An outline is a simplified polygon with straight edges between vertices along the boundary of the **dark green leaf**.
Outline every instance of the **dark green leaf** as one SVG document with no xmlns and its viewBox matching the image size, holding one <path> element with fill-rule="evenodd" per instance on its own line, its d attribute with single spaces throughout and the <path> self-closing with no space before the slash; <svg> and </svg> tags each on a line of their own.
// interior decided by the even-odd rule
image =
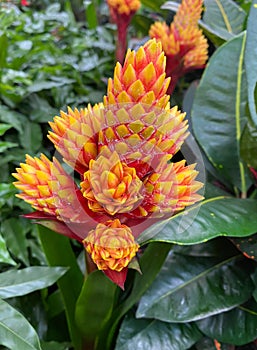
<svg viewBox="0 0 257 350">
<path fill-rule="evenodd" d="M 207 258 L 184 256 L 175 254 L 171 254 L 165 263 L 160 273 L 153 283 L 140 300 L 136 316 L 139 317 L 156 318 L 163 321 L 170 322 L 189 322 L 210 316 L 232 308 L 244 302 L 250 297 L 254 287 L 248 271 L 249 267 L 246 261 L 241 256 L 237 256 L 221 261 L 216 258 Z"/>
<path fill-rule="evenodd" d="M 257 234 L 254 234 L 249 237 L 243 238 L 234 238 L 230 240 L 235 244 L 238 249 L 244 253 L 244 255 L 252 259 L 257 260 Z"/>
<path fill-rule="evenodd" d="M 89 341 L 93 342 L 97 338 L 102 327 L 107 320 L 110 316 L 114 305 L 115 298 L 115 294 L 117 290 L 117 286 L 113 283 L 104 275 L 102 271 L 95 271 L 88 275 L 85 281 L 76 305 L 75 315 L 77 324 L 79 327 L 83 336 Z"/>
<path fill-rule="evenodd" d="M 245 11 L 232 0 L 215 0 L 217 1 L 209 0 L 205 0 L 204 3 L 205 10 L 203 16 L 203 21 L 214 33 L 216 35 L 226 40 L 228 40 L 236 34 L 242 33 L 246 16 Z"/>
<path fill-rule="evenodd" d="M 257 51 L 257 37 L 256 32 L 257 10 L 257 1 L 253 0 L 252 3 L 248 19 L 247 26 L 246 48 L 245 55 L 245 66 L 246 74 L 248 85 L 248 97 L 249 107 L 251 114 L 252 120 L 257 127 L 256 99 L 255 94 L 257 79 L 257 63 L 256 59 Z"/>
<path fill-rule="evenodd" d="M 210 337 L 222 342 L 230 344 L 239 345 L 244 345 L 256 339 L 257 319 L 257 305 L 255 301 L 251 301 L 244 305 L 239 306 L 234 309 L 202 320 L 197 322 L 199 329 L 205 334 Z"/>
<path fill-rule="evenodd" d="M 253 124 L 251 120 L 249 120 L 244 129 L 241 139 L 241 150 L 240 148 L 242 158 L 246 163 L 249 166 L 253 167 L 257 170 L 257 159 L 256 155 L 257 145 L 257 129 Z"/>
<path fill-rule="evenodd" d="M 5 241 L 0 233 L 0 262 L 12 265 L 16 265 L 16 264 L 10 256 L 10 255 L 7 249 Z"/>
<path fill-rule="evenodd" d="M 2 75 L 2 70 L 4 66 L 5 68 L 6 62 L 7 52 L 8 46 L 8 42 L 6 34 L 2 34 L 0 37 L 0 48 L 1 46 L 0 55 L 0 78 Z"/>
<path fill-rule="evenodd" d="M 70 334 L 73 344 L 75 350 L 80 350 L 82 341 L 80 333 L 75 322 L 74 312 L 77 299 L 80 293 L 83 282 L 83 277 L 77 264 L 76 259 L 70 245 L 68 238 L 60 235 L 42 226 L 38 226 L 39 233 L 41 242 L 49 264 L 51 266 L 62 266 L 69 267 L 68 272 L 63 277 L 59 279 L 57 283 L 61 292 L 64 304 Z"/>
<path fill-rule="evenodd" d="M 246 34 L 242 34 L 225 44 L 216 51 L 210 60 L 198 87 L 195 98 L 192 113 L 192 121 L 194 133 L 201 146 L 205 152 L 209 160 L 218 171 L 221 177 L 233 187 L 237 187 L 245 194 L 248 186 L 246 173 L 239 154 L 240 148 L 240 138 L 245 124 L 247 120 L 245 114 L 246 98 L 246 81 L 243 66 L 243 60 Z"/>
<path fill-rule="evenodd" d="M 149 241 L 162 241 L 171 243 L 188 244 L 194 244 L 204 242 L 218 236 L 245 237 L 257 232 L 257 201 L 253 199 L 241 199 L 229 197 L 215 197 L 204 201 L 197 205 L 180 213 L 175 215 L 171 218 L 157 223 L 151 226 L 140 235 L 138 241 L 142 244 Z"/>
<path fill-rule="evenodd" d="M 65 78 L 63 78 L 62 81 L 35 81 L 32 85 L 27 88 L 27 90 L 29 93 L 38 92 L 47 89 L 47 90 L 52 88 L 55 87 L 59 87 L 64 85 L 73 83 L 74 81 L 73 79 Z"/>
<path fill-rule="evenodd" d="M 4 135 L 6 131 L 10 129 L 11 127 L 12 129 L 12 125 L 8 124 L 0 123 L 0 136 Z"/>
<path fill-rule="evenodd" d="M 24 295 L 40 289 L 46 288 L 56 282 L 68 269 L 63 267 L 39 267 L 35 266 L 19 270 L 12 270 L 0 273 L 0 298 L 9 298 Z"/>
<path fill-rule="evenodd" d="M 38 337 L 34 329 L 24 317 L 22 314 L 17 311 L 4 301 L 0 299 L 0 344 L 5 346 L 11 349 L 34 350 L 41 350 Z"/>
<path fill-rule="evenodd" d="M 19 145 L 16 143 L 10 142 L 0 141 L 0 153 L 2 153 L 8 149 L 11 148 L 16 147 Z"/>
<path fill-rule="evenodd" d="M 30 122 L 27 122 L 24 126 L 24 130 L 22 134 L 20 136 L 20 141 L 25 150 L 32 153 L 37 151 L 40 147 L 42 142 L 42 132 L 39 124 L 34 123 Z"/>
<path fill-rule="evenodd" d="M 23 225 L 22 226 L 22 221 L 16 218 L 11 218 L 4 221 L 3 222 L 1 226 L 1 231 L 6 243 L 9 250 L 13 255 L 22 261 L 25 265 L 29 265 L 27 246 L 26 239 L 27 227 Z"/>
<path fill-rule="evenodd" d="M 125 317 L 120 329 L 115 350 L 129 350 L 133 349 L 148 350 L 154 350 L 158 349 L 165 350 L 184 350 L 188 349 L 198 340 L 202 337 L 202 335 L 194 324 L 172 324 L 154 320 L 136 319 L 131 315 Z"/>
<path fill-rule="evenodd" d="M 112 350 L 116 331 L 118 326 L 121 319 L 138 301 L 143 294 L 148 288 L 151 284 L 159 271 L 167 255 L 171 248 L 170 244 L 162 243 L 151 243 L 147 248 L 143 254 L 139 261 L 142 274 L 136 273 L 133 288 L 128 298 L 115 309 L 112 316 L 108 322 L 103 332 L 102 333 L 97 345 L 97 350 L 102 350 L 103 348 L 106 350 Z"/>
<path fill-rule="evenodd" d="M 69 350 L 71 348 L 71 344 L 69 343 L 60 343 L 53 341 L 49 342 L 41 342 L 42 350 Z"/>
</svg>

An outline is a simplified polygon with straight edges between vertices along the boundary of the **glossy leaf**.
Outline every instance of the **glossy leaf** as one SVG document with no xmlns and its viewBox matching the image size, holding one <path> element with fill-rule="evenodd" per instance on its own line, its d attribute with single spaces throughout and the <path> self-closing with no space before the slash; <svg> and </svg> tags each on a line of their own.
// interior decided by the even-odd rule
<svg viewBox="0 0 257 350">
<path fill-rule="evenodd" d="M 215 0 L 217 1 L 209 0 L 205 0 L 204 3 L 205 10 L 203 14 L 203 21 L 213 33 L 226 40 L 230 40 L 233 36 L 242 32 L 246 16 L 245 11 L 232 0 Z"/>
<path fill-rule="evenodd" d="M 45 253 L 50 266 L 60 266 L 69 267 L 69 269 L 65 275 L 57 282 L 59 288 L 63 299 L 70 334 L 73 344 L 75 350 L 80 350 L 82 341 L 80 333 L 75 322 L 74 312 L 77 299 L 80 293 L 83 282 L 83 277 L 77 264 L 76 259 L 70 245 L 68 238 L 60 235 L 42 226 L 38 226 L 39 235 Z"/>
<path fill-rule="evenodd" d="M 257 158 L 256 154 L 257 146 L 257 128 L 250 119 L 244 129 L 241 140 L 241 154 L 242 158 L 246 163 L 247 165 L 256 169 L 257 169 Z"/>
<path fill-rule="evenodd" d="M 248 19 L 247 26 L 246 48 L 245 55 L 245 67 L 248 86 L 248 99 L 249 107 L 252 119 L 255 125 L 257 126 L 256 98 L 257 71 L 257 61 L 256 63 L 257 47 L 256 25 L 257 17 L 257 1 L 253 0 L 252 3 Z"/>
<path fill-rule="evenodd" d="M 237 307 L 232 310 L 207 318 L 197 322 L 197 325 L 202 332 L 208 336 L 222 342 L 235 345 L 244 345 L 256 339 L 257 319 L 257 305 L 255 301 L 251 301 L 246 304 Z"/>
<path fill-rule="evenodd" d="M 25 265 L 29 265 L 27 246 L 26 239 L 27 228 L 23 226 L 21 220 L 20 220 L 16 218 L 12 218 L 5 220 L 2 222 L 1 229 L 2 234 L 5 240 L 9 250 L 13 255 L 22 261 Z"/>
<path fill-rule="evenodd" d="M 16 265 L 15 261 L 12 259 L 7 249 L 5 240 L 4 239 L 0 233 L 0 263 L 3 263 L 12 265 Z"/>
<path fill-rule="evenodd" d="M 248 272 L 249 267 L 241 256 L 235 256 L 221 261 L 214 258 L 192 257 L 174 254 L 171 254 L 165 263 L 161 271 L 153 283 L 140 300 L 136 316 L 140 318 L 144 317 L 149 318 L 156 318 L 163 321 L 170 322 L 189 322 L 201 319 L 230 309 L 244 302 L 250 297 L 254 287 Z"/>
<path fill-rule="evenodd" d="M 174 216 L 167 220 L 161 221 L 151 226 L 140 235 L 138 241 L 142 244 L 151 241 L 162 241 L 171 243 L 188 244 L 194 244 L 204 242 L 218 236 L 245 237 L 257 232 L 257 201 L 253 199 L 241 199 L 229 197 L 215 197 L 204 201 Z"/>
<path fill-rule="evenodd" d="M 5 346 L 11 349 L 34 350 L 41 350 L 41 349 L 38 337 L 34 329 L 25 318 L 22 314 L 17 311 L 7 303 L 0 299 L 0 344 Z"/>
<path fill-rule="evenodd" d="M 231 240 L 240 251 L 247 257 L 251 259 L 253 259 L 257 261 L 257 232 L 256 234 L 249 236 L 251 237 L 239 238 L 235 238 L 231 239 Z"/>
<path fill-rule="evenodd" d="M 3 123 L 0 123 L 0 136 L 4 135 L 6 131 L 10 129 L 11 127 L 12 129 L 12 125 Z"/>
<path fill-rule="evenodd" d="M 128 298 L 115 309 L 110 319 L 106 325 L 102 333 L 97 345 L 97 350 L 102 350 L 103 348 L 106 350 L 112 350 L 116 332 L 118 326 L 122 318 L 138 301 L 151 284 L 160 270 L 165 259 L 167 255 L 171 248 L 170 244 L 162 243 L 158 242 L 149 244 L 139 261 L 142 274 L 136 273 L 133 288 Z"/>
<path fill-rule="evenodd" d="M 12 270 L 0 273 L 0 298 L 9 298 L 24 295 L 40 289 L 45 288 L 51 285 L 57 281 L 60 277 L 64 275 L 68 268 L 60 267 L 39 267 L 35 266 L 19 270 Z"/>
<path fill-rule="evenodd" d="M 77 324 L 79 327 L 84 338 L 88 341 L 93 342 L 97 337 L 103 325 L 107 321 L 111 314 L 115 299 L 115 294 L 117 290 L 117 286 L 112 282 L 104 275 L 102 271 L 95 271 L 88 275 L 84 283 L 79 297 L 76 306 L 75 315 Z"/>
<path fill-rule="evenodd" d="M 243 60 L 246 34 L 242 34 L 226 43 L 215 52 L 211 58 L 204 73 L 197 90 L 192 111 L 192 121 L 194 133 L 209 160 L 218 171 L 222 179 L 232 187 L 236 187 L 245 193 L 248 185 L 245 170 L 239 155 L 241 134 L 247 120 L 245 114 L 245 108 L 247 100 L 246 91 L 246 81 Z"/>
<path fill-rule="evenodd" d="M 165 350 L 184 350 L 188 349 L 198 340 L 202 337 L 202 335 L 194 324 L 181 324 L 167 323 L 156 320 L 136 319 L 131 314 L 125 317 L 120 329 L 115 350 L 128 350 L 132 349 L 149 350 L 154 350 L 158 349 Z"/>
</svg>

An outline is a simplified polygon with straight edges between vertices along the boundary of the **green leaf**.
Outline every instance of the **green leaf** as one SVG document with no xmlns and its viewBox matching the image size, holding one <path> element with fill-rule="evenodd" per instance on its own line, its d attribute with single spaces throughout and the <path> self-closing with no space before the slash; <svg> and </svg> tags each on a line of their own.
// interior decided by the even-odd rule
<svg viewBox="0 0 257 350">
<path fill-rule="evenodd" d="M 161 221 L 151 226 L 139 236 L 138 241 L 141 245 L 151 241 L 162 241 L 171 243 L 186 244 L 194 244 L 203 242 L 219 236 L 242 237 L 249 236 L 257 231 L 257 201 L 253 199 L 241 199 L 221 196 L 208 199 L 182 212 L 175 215 L 169 219 Z"/>
<path fill-rule="evenodd" d="M 1 234 L 0 235 L 0 263 L 4 263 L 12 265 L 16 265 L 15 261 L 11 258 L 9 253 L 7 249 L 5 241 Z"/>
<path fill-rule="evenodd" d="M 1 231 L 4 238 L 6 242 L 6 244 L 10 252 L 16 257 L 22 261 L 25 265 L 29 265 L 28 253 L 27 248 L 26 238 L 27 228 L 26 226 L 22 225 L 22 219 L 12 218 L 11 218 L 4 221 L 3 222 L 1 226 Z"/>
<path fill-rule="evenodd" d="M 246 301 L 250 297 L 254 287 L 248 271 L 249 267 L 248 260 L 239 255 L 221 261 L 216 258 L 194 257 L 175 254 L 170 254 L 161 271 L 153 283 L 140 300 L 136 316 L 140 318 L 144 317 L 149 318 L 156 318 L 163 321 L 170 322 L 189 322 L 201 319 L 230 309 Z"/>
<path fill-rule="evenodd" d="M 255 125 L 257 126 L 256 98 L 255 94 L 257 79 L 257 61 L 256 63 L 257 47 L 256 25 L 257 17 L 257 0 L 253 0 L 252 3 L 248 19 L 247 26 L 246 46 L 245 55 L 245 67 L 248 86 L 248 99 L 249 107 L 252 119 Z"/>
<path fill-rule="evenodd" d="M 37 152 L 41 145 L 42 141 L 42 132 L 39 124 L 29 122 L 24 125 L 24 130 L 22 134 L 20 136 L 20 142 L 24 149 L 32 153 Z"/>
<path fill-rule="evenodd" d="M 222 179 L 233 187 L 238 187 L 245 195 L 247 188 L 247 179 L 244 167 L 240 158 L 240 138 L 245 124 L 247 120 L 245 114 L 246 98 L 246 84 L 245 73 L 243 67 L 243 59 L 246 35 L 244 33 L 225 44 L 217 50 L 211 58 L 203 75 L 196 93 L 192 113 L 192 121 L 194 133 L 198 141 L 206 154 L 208 159 L 218 171 Z"/>
<path fill-rule="evenodd" d="M 41 342 L 42 350 L 69 350 L 71 348 L 71 344 L 66 342 L 67 343 L 60 343 L 53 341 L 49 342 Z"/>
<path fill-rule="evenodd" d="M 2 75 L 2 70 L 4 66 L 5 68 L 6 62 L 7 52 L 8 46 L 8 42 L 6 34 L 2 34 L 0 37 L 0 48 L 1 46 L 0 55 L 0 78 Z"/>
<path fill-rule="evenodd" d="M 207 318 L 197 322 L 197 325 L 202 332 L 208 336 L 222 342 L 231 344 L 236 345 L 244 345 L 256 339 L 257 319 L 257 303 L 251 300 L 251 301 L 244 305 L 236 307 L 232 310 Z"/>
<path fill-rule="evenodd" d="M 96 6 L 94 2 L 95 1 L 90 1 L 86 7 L 86 16 L 87 24 L 90 29 L 95 29 L 97 26 L 98 22 L 97 17 Z"/>
<path fill-rule="evenodd" d="M 257 260 L 257 233 L 253 235 L 249 236 L 251 237 L 242 238 L 244 237 L 238 238 L 232 238 L 231 241 L 235 244 L 238 249 L 244 253 L 244 255 L 252 259 Z"/>
<path fill-rule="evenodd" d="M 142 273 L 142 275 L 136 272 L 133 288 L 128 298 L 115 309 L 110 319 L 106 325 L 101 335 L 97 345 L 97 350 L 112 350 L 115 337 L 115 333 L 120 321 L 125 314 L 135 305 L 143 294 L 148 288 L 151 284 L 160 270 L 165 259 L 167 255 L 171 248 L 169 244 L 163 243 L 151 243 L 147 248 L 140 259 L 139 263 Z"/>
<path fill-rule="evenodd" d="M 31 85 L 27 88 L 27 92 L 31 93 L 38 92 L 44 90 L 49 90 L 55 87 L 60 87 L 64 85 L 73 83 L 74 81 L 74 79 L 64 78 L 62 80 L 58 81 L 36 81 Z"/>
<path fill-rule="evenodd" d="M 7 347 L 11 349 L 34 350 L 41 350 L 38 337 L 34 329 L 24 317 L 22 314 L 17 311 L 4 301 L 0 299 L 0 344 Z"/>
<path fill-rule="evenodd" d="M 57 281 L 60 277 L 64 275 L 68 268 L 60 267 L 39 267 L 35 266 L 19 270 L 12 270 L 0 273 L 0 298 L 9 298 L 24 295 L 32 292 L 38 290 L 45 288 L 51 285 Z"/>
<path fill-rule="evenodd" d="M 207 25 L 209 30 L 223 39 L 228 40 L 232 38 L 233 36 L 242 32 L 244 28 L 244 24 L 246 16 L 245 11 L 232 0 L 205 0 L 204 3 L 205 10 L 203 14 L 203 22 Z"/>
<path fill-rule="evenodd" d="M 0 141 L 0 153 L 2 153 L 8 149 L 11 148 L 16 147 L 19 145 L 16 143 L 10 142 Z"/>
<path fill-rule="evenodd" d="M 257 169 L 257 159 L 256 155 L 257 143 L 257 128 L 252 124 L 254 123 L 250 120 L 249 120 L 244 129 L 241 139 L 241 148 L 240 150 L 242 159 L 246 162 L 247 165 L 256 169 Z"/>
<path fill-rule="evenodd" d="M 81 346 L 82 342 L 81 335 L 76 325 L 74 313 L 76 302 L 79 296 L 83 282 L 83 277 L 79 268 L 68 238 L 54 232 L 42 226 L 37 225 L 41 242 L 49 264 L 51 266 L 61 266 L 70 267 L 66 274 L 57 281 L 58 286 L 61 292 L 65 308 L 66 315 L 71 338 L 75 350 L 81 350 Z"/>
<path fill-rule="evenodd" d="M 127 315 L 122 323 L 116 345 L 115 350 L 128 350 L 132 349 L 149 350 L 154 350 L 158 349 L 165 350 L 184 350 L 188 349 L 197 341 L 202 337 L 202 335 L 194 324 L 172 324 L 163 322 L 156 320 L 135 319 L 132 315 Z"/>
<path fill-rule="evenodd" d="M 104 275 L 102 271 L 95 271 L 88 275 L 85 281 L 76 305 L 75 316 L 77 324 L 79 327 L 83 336 L 88 343 L 94 342 L 99 335 L 100 330 L 104 324 L 110 316 L 113 308 L 115 298 L 115 294 L 117 290 L 117 286 L 113 283 Z"/>
<path fill-rule="evenodd" d="M 12 129 L 12 125 L 8 124 L 0 123 L 0 136 L 4 135 L 6 131 L 10 129 L 11 127 Z"/>
</svg>

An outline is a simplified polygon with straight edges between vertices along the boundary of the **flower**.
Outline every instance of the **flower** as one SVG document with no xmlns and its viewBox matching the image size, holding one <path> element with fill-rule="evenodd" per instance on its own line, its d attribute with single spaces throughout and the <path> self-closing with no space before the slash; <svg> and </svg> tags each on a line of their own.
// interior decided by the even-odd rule
<svg viewBox="0 0 257 350">
<path fill-rule="evenodd" d="M 171 82 L 169 90 L 170 94 L 174 90 L 177 80 L 182 76 L 191 70 L 204 68 L 208 57 L 208 43 L 198 26 L 198 21 L 201 15 L 203 0 L 183 0 L 170 26 L 163 22 L 156 22 L 150 27 L 149 35 L 151 38 L 155 38 L 162 43 L 164 51 L 167 57 L 167 63 L 166 70 L 167 76 L 171 76 Z"/>
<path fill-rule="evenodd" d="M 185 160 L 173 163 L 173 157 L 179 150 L 188 134 L 185 113 L 181 113 L 177 107 L 170 108 L 166 92 L 169 80 L 165 74 L 165 59 L 160 43 L 151 40 L 136 52 L 129 50 L 123 67 L 119 64 L 115 67 L 114 78 L 109 81 L 107 95 L 104 99 L 104 104 L 90 105 L 80 110 L 68 108 L 67 113 L 61 112 L 50 124 L 52 129 L 49 133 L 49 138 L 65 161 L 81 179 L 75 181 L 72 176 L 66 173 L 61 163 L 54 157 L 52 161 L 42 154 L 40 158 L 28 156 L 14 175 L 17 180 L 14 184 L 21 192 L 17 196 L 30 204 L 36 211 L 25 216 L 31 219 L 37 219 L 39 223 L 78 241 L 83 245 L 97 267 L 123 289 L 128 269 L 134 261 L 139 246 L 136 241 L 142 230 L 161 218 L 167 218 L 202 199 L 198 192 L 203 183 L 196 181 L 197 173 L 194 164 L 187 165 Z"/>
<path fill-rule="evenodd" d="M 126 163 L 122 163 L 117 152 L 111 152 L 106 146 L 106 152 L 101 152 L 97 160 L 91 160 L 88 171 L 84 173 L 84 180 L 81 184 L 81 189 L 84 197 L 88 199 L 89 208 L 93 211 L 107 212 L 108 214 L 113 215 L 117 213 L 123 213 L 131 211 L 142 199 L 141 191 L 143 186 L 143 184 L 137 175 L 135 168 L 126 166 Z"/>
<path fill-rule="evenodd" d="M 162 49 L 162 45 L 154 40 L 150 40 L 145 45 L 140 47 L 137 52 L 128 49 L 123 66 L 119 63 L 117 63 L 114 71 L 114 77 L 108 80 L 107 96 L 104 97 L 104 102 L 105 106 L 111 104 L 140 102 L 144 104 L 152 105 L 161 108 L 168 108 L 169 97 L 166 93 L 170 82 L 170 78 L 166 78 L 165 68 L 166 66 L 166 58 Z"/>
<path fill-rule="evenodd" d="M 127 267 L 130 262 L 135 255 L 139 248 L 139 246 L 135 241 L 134 237 L 130 228 L 125 225 L 120 223 L 119 219 L 109 220 L 104 223 L 99 223 L 95 229 L 90 231 L 87 237 L 83 241 L 85 248 L 89 253 L 100 271 L 110 269 L 120 272 L 123 268 Z"/>
<path fill-rule="evenodd" d="M 124 58 L 126 50 L 127 42 L 127 29 L 130 23 L 132 18 L 137 10 L 139 9 L 141 4 L 139 0 L 107 0 L 111 16 L 113 22 L 117 24 L 117 28 L 118 34 L 116 48 L 116 57 L 117 61 L 122 62 Z"/>
</svg>

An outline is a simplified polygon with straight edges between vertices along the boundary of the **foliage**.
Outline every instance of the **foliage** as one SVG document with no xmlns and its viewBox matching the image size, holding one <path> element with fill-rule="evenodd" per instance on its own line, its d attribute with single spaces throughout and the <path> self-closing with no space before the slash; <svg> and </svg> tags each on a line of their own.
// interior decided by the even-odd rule
<svg viewBox="0 0 257 350">
<path fill-rule="evenodd" d="M 28 211 L 29 207 L 14 197 L 15 192 L 10 174 L 26 154 L 52 153 L 51 145 L 46 141 L 47 123 L 61 109 L 66 109 L 67 105 L 79 107 L 100 101 L 106 90 L 107 78 L 112 75 L 114 63 L 114 26 L 103 22 L 102 3 L 95 4 L 90 10 L 97 13 L 99 26 L 76 21 L 71 8 L 66 1 L 63 10 L 57 3 L 38 11 L 37 5 L 22 10 L 15 6 L 0 8 L 0 101 L 0 164 L 2 168 L 0 179 L 1 234 L 0 239 L 0 318 L 0 345 L 10 349 L 48 350 L 81 349 L 80 340 L 85 336 L 87 349 L 107 349 L 124 350 L 134 348 L 147 349 L 192 350 L 217 349 L 235 349 L 256 340 L 257 314 L 257 215 L 256 180 L 248 168 L 257 168 L 256 71 L 256 2 L 221 0 L 218 7 L 215 2 L 207 0 L 203 17 L 200 24 L 209 40 L 211 57 L 206 68 L 200 73 L 189 75 L 179 82 L 172 99 L 179 102 L 187 112 L 192 132 L 202 152 L 201 168 L 205 170 L 206 185 L 205 198 L 201 203 L 147 229 L 139 236 L 141 274 L 134 270 L 129 271 L 124 292 L 114 285 L 99 271 L 90 274 L 83 280 L 85 272 L 84 253 L 77 244 L 44 228 L 38 229 L 19 215 Z M 177 8 L 177 2 L 171 1 L 164 4 L 147 0 L 133 20 L 131 32 L 141 37 L 147 34 L 141 19 L 153 20 L 151 10 L 166 18 Z M 198 147 L 195 153 L 196 162 L 200 159 Z M 182 153 L 187 157 L 188 149 L 182 147 Z"/>
</svg>

